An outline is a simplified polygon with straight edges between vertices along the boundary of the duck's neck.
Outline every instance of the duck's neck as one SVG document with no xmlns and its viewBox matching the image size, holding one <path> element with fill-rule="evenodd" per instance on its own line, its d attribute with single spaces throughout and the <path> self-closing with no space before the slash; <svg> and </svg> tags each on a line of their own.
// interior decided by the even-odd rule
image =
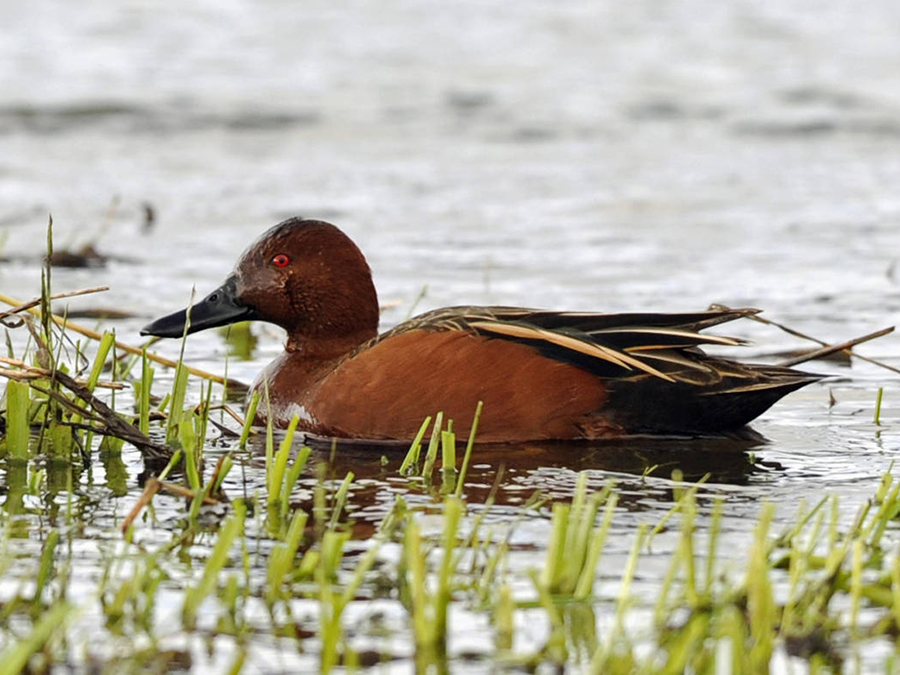
<svg viewBox="0 0 900 675">
<path fill-rule="evenodd" d="M 377 336 L 377 328 L 365 328 L 349 334 L 325 337 L 321 336 L 312 337 L 301 334 L 289 334 L 285 347 L 286 352 L 304 359 L 322 361 L 342 358 L 361 345 Z"/>
</svg>

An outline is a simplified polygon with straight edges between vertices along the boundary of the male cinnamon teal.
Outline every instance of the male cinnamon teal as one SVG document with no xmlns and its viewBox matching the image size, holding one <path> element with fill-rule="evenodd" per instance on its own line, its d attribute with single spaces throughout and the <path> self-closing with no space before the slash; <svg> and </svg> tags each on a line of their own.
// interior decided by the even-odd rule
<svg viewBox="0 0 900 675">
<path fill-rule="evenodd" d="M 411 440 L 426 416 L 442 411 L 462 437 L 468 432 L 478 400 L 485 404 L 477 435 L 482 442 L 594 438 L 632 434 L 705 434 L 732 431 L 750 422 L 783 396 L 820 378 L 784 367 L 744 364 L 704 354 L 701 345 L 740 345 L 739 339 L 699 333 L 705 328 L 757 313 L 755 308 L 675 314 L 638 313 L 616 314 L 552 311 L 506 307 L 450 307 L 425 313 L 378 335 L 379 307 L 369 267 L 358 247 L 337 227 L 322 221 L 291 218 L 268 230 L 245 252 L 224 284 L 190 309 L 163 317 L 143 328 L 142 334 L 177 337 L 205 329 L 250 319 L 272 322 L 288 331 L 285 349 L 259 376 L 253 389 L 268 391 L 269 405 L 261 404 L 258 422 L 270 415 L 282 427 L 296 414 L 302 430 L 327 437 Z"/>
</svg>

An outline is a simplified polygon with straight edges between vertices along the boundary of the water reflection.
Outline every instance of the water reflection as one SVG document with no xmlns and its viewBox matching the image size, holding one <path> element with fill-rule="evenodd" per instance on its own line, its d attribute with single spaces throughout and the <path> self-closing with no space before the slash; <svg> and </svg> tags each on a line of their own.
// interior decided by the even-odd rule
<svg viewBox="0 0 900 675">
<path fill-rule="evenodd" d="M 751 452 L 765 446 L 765 439 L 751 431 L 739 437 L 675 438 L 636 437 L 598 442 L 556 442 L 476 445 L 462 491 L 470 505 L 492 503 L 498 516 L 514 518 L 520 508 L 539 495 L 545 501 L 570 501 L 578 472 L 588 472 L 590 489 L 599 490 L 611 481 L 617 484 L 620 494 L 619 509 L 642 511 L 654 503 L 668 507 L 674 500 L 670 478 L 677 470 L 688 483 L 703 479 L 717 487 L 747 485 L 753 477 L 771 472 L 774 466 L 758 461 Z M 315 487 L 322 479 L 332 492 L 351 471 L 354 477 L 347 508 L 356 524 L 354 535 L 364 537 L 389 511 L 399 495 L 416 508 L 439 509 L 445 495 L 454 490 L 456 475 L 446 475 L 436 466 L 431 480 L 398 473 L 407 449 L 394 443 L 341 442 L 308 438 L 303 440 L 314 449 L 292 495 L 292 507 L 311 509 Z M 244 494 L 265 491 L 265 444 L 259 436 L 250 443 L 240 469 L 240 485 L 234 483 L 232 489 Z"/>
<path fill-rule="evenodd" d="M 498 468 L 507 466 L 522 470 L 551 467 L 565 467 L 574 471 L 591 470 L 639 475 L 669 475 L 674 470 L 681 470 L 687 480 L 695 480 L 709 473 L 714 482 L 742 484 L 748 469 L 747 452 L 764 447 L 767 439 L 749 428 L 731 436 L 715 436 L 694 438 L 637 436 L 596 441 L 553 441 L 516 444 L 476 444 L 472 457 L 475 474 L 488 467 Z M 336 468 L 346 467 L 360 473 L 384 472 L 386 467 L 396 467 L 406 454 L 407 445 L 390 442 L 346 441 L 308 437 L 303 440 L 323 458 L 327 457 Z M 461 445 L 456 454 L 460 459 L 463 453 Z"/>
</svg>

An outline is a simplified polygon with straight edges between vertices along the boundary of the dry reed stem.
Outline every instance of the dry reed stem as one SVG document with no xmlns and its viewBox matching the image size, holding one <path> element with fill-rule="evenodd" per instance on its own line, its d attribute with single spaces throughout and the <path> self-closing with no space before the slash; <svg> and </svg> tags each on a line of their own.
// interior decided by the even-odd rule
<svg viewBox="0 0 900 675">
<path fill-rule="evenodd" d="M 28 302 L 21 303 L 0 293 L 0 300 L 8 304 L 13 305 L 13 309 L 0 313 L 0 321 L 23 311 L 27 311 L 41 304 L 42 298 L 36 298 Z M 51 295 L 49 301 L 101 292 L 109 291 L 109 286 L 100 286 L 79 290 L 59 293 Z M 14 326 L 7 327 L 17 327 L 22 324 L 18 324 Z"/>
<path fill-rule="evenodd" d="M 861 355 L 853 351 L 848 345 L 852 346 L 885 334 L 892 332 L 895 327 L 889 327 L 868 336 L 832 347 L 828 342 L 803 333 L 778 322 L 756 315 L 748 315 L 746 318 L 756 321 L 765 325 L 771 325 L 795 337 L 814 342 L 828 349 L 823 354 L 818 350 L 809 353 L 816 356 L 804 356 L 803 361 L 812 358 L 821 358 L 837 351 L 841 351 L 848 355 L 870 363 L 896 373 L 900 374 L 900 369 L 872 358 Z M 732 311 L 730 307 L 722 304 L 712 304 L 708 309 L 713 310 Z M 799 361 L 794 363 L 784 362 L 778 364 L 783 366 L 796 365 Z"/>
<path fill-rule="evenodd" d="M 218 461 L 212 475 L 209 480 L 208 484 L 214 487 L 217 482 L 223 466 L 228 455 L 221 455 Z M 227 497 L 221 487 L 214 495 L 211 492 L 210 496 L 215 498 L 215 499 L 227 501 Z"/>
<path fill-rule="evenodd" d="M 155 477 L 150 477 L 146 481 L 144 490 L 133 507 L 120 526 L 121 531 L 125 533 L 146 506 L 150 504 L 157 493 L 161 491 L 193 500 L 196 495 L 192 490 L 183 486 L 166 481 L 162 481 Z M 203 503 L 207 505 L 217 505 L 220 501 L 208 495 L 203 497 Z"/>
<path fill-rule="evenodd" d="M 121 527 L 121 531 L 125 533 L 146 505 L 147 506 L 152 500 L 154 495 L 160 490 L 161 483 L 156 477 L 149 477 L 146 482 L 144 490 L 132 509 L 123 521 Z"/>
<path fill-rule="evenodd" d="M 166 481 L 159 481 L 160 485 L 160 489 L 177 496 L 181 496 L 191 500 L 195 499 L 196 495 L 194 491 L 184 486 Z M 203 504 L 210 505 L 215 505 L 220 503 L 218 500 L 208 495 L 205 495 L 202 500 Z"/>
<path fill-rule="evenodd" d="M 850 353 L 851 348 L 857 345 L 890 333 L 894 331 L 894 327 L 888 327 L 878 331 L 835 345 L 826 345 L 821 348 L 796 357 L 779 362 L 778 366 L 788 367 L 812 360 L 825 357 L 838 352 L 845 352 Z M 886 364 L 882 364 L 886 367 L 893 370 L 898 370 Z M 854 353 L 853 355 L 859 358 L 864 358 Z"/>
<path fill-rule="evenodd" d="M 53 373 L 46 369 L 30 365 L 20 360 L 0 356 L 0 363 L 15 367 L 19 370 L 14 370 L 6 368 L 0 368 L 0 376 L 19 381 L 23 381 L 43 379 L 52 379 Z M 108 389 L 121 390 L 126 387 L 123 383 L 108 381 L 98 381 L 95 386 Z M 83 386 L 87 386 L 87 381 L 79 379 L 75 382 Z"/>
<path fill-rule="evenodd" d="M 227 379 L 215 374 L 184 364 L 184 368 L 191 374 L 220 384 L 239 389 L 247 388 L 245 384 L 235 380 Z M 51 314 L 52 320 L 61 327 L 73 331 L 91 339 L 99 341 L 103 338 L 101 334 L 55 314 Z M 147 352 L 147 358 L 152 361 L 171 368 L 177 368 L 178 362 L 162 357 L 151 352 Z M 139 356 L 143 354 L 143 349 L 115 340 L 117 349 Z M 4 294 L 0 293 L 0 301 L 18 308 L 25 304 Z M 30 307 L 24 310 L 37 317 L 41 316 L 41 311 L 34 307 Z"/>
</svg>

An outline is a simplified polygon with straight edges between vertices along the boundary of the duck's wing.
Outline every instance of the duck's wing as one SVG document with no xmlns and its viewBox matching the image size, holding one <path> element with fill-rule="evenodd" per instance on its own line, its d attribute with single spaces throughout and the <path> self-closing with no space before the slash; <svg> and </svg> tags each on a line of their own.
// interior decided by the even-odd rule
<svg viewBox="0 0 900 675">
<path fill-rule="evenodd" d="M 647 313 L 607 314 L 579 312 L 559 312 L 499 306 L 495 307 L 453 307 L 428 312 L 400 325 L 379 339 L 410 330 L 466 331 L 491 338 L 510 340 L 530 345 L 548 357 L 584 368 L 602 377 L 613 378 L 648 376 L 667 381 L 709 386 L 725 377 L 754 378 L 754 370 L 746 366 L 708 356 L 699 349 L 702 345 L 738 346 L 746 342 L 738 338 L 700 333 L 706 328 L 758 313 L 759 310 L 748 308 L 672 314 Z"/>
<path fill-rule="evenodd" d="M 735 346 L 745 344 L 742 339 L 701 333 L 706 328 L 758 313 L 756 309 L 734 309 L 678 314 L 605 314 L 570 312 L 554 312 L 505 307 L 453 307 L 423 314 L 394 328 L 376 341 L 409 331 L 460 331 L 488 340 L 510 341 L 527 345 L 549 359 L 573 365 L 598 377 L 607 399 L 602 409 L 580 421 L 586 437 L 601 436 L 612 426 L 630 433 L 716 433 L 739 428 L 758 416 L 781 397 L 821 377 L 784 367 L 740 363 L 703 352 L 704 345 Z"/>
</svg>

